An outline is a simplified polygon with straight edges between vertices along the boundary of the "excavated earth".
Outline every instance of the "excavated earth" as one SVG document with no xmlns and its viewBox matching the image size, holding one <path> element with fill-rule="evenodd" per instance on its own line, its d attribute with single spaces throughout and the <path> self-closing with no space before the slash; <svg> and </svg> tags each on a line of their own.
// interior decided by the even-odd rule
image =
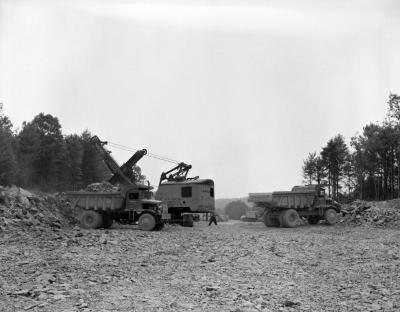
<svg viewBox="0 0 400 312">
<path fill-rule="evenodd" d="M 114 228 L 107 230 L 84 230 L 77 227 L 69 228 L 57 227 L 0 231 L 0 311 L 234 311 L 400 311 L 400 232 L 398 228 L 381 228 L 366 226 L 349 226 L 303 225 L 295 229 L 277 228 L 267 228 L 261 223 L 230 222 L 208 227 L 205 222 L 196 222 L 193 228 L 168 225 L 160 232 L 143 232 L 134 227 Z"/>
</svg>

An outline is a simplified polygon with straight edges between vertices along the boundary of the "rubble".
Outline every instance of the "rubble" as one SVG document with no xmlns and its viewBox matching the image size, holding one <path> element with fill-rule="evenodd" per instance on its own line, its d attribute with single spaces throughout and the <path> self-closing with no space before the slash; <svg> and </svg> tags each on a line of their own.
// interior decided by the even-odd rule
<svg viewBox="0 0 400 312">
<path fill-rule="evenodd" d="M 197 222 L 193 228 L 189 228 L 167 225 L 162 232 L 141 232 L 129 226 L 107 230 L 86 230 L 71 225 L 69 206 L 62 193 L 52 195 L 28 191 L 15 186 L 8 188 L 0 187 L 0 227 L 5 231 L 0 231 L 0 311 L 11 311 L 190 311 L 394 311 L 400 311 L 400 279 L 399 232 L 391 225 L 400 225 L 400 200 L 381 202 L 358 201 L 343 207 L 343 226 L 302 226 L 295 229 L 279 228 L 267 228 L 260 222 L 247 223 L 236 221 L 229 221 L 210 228 L 206 222 Z M 383 228 L 359 227 L 346 226 L 355 224 L 377 225 Z"/>
<path fill-rule="evenodd" d="M 117 192 L 121 190 L 122 189 L 118 186 L 116 186 L 108 182 L 101 182 L 97 183 L 93 183 L 87 186 L 85 190 L 85 191 L 94 192 Z"/>
<path fill-rule="evenodd" d="M 16 229 L 27 230 L 56 230 L 64 227 L 68 227 L 74 220 L 69 210 L 69 206 L 61 194 L 51 195 L 31 192 L 22 188 L 16 186 L 8 187 L 0 187 L 0 231 Z"/>
<path fill-rule="evenodd" d="M 381 227 L 395 227 L 400 226 L 400 199 L 394 199 L 394 200 L 375 202 L 377 201 L 370 201 L 372 202 L 357 200 L 350 204 L 342 205 L 342 212 L 343 216 L 339 222 L 343 224 L 350 225 L 369 225 Z"/>
<path fill-rule="evenodd" d="M 189 228 L 167 225 L 164 232 L 143 232 L 133 229 L 87 230 L 76 227 L 66 228 L 59 232 L 38 232 L 6 233 L 0 236 L 0 311 L 35 311 L 40 312 L 67 311 L 224 311 L 280 311 L 284 312 L 335 311 L 400 311 L 399 234 L 397 229 L 382 228 L 331 226 L 302 226 L 295 229 L 281 228 L 267 228 L 261 223 L 249 223 L 230 221 L 214 227 L 208 227 L 208 222 L 197 222 L 193 228 Z"/>
<path fill-rule="evenodd" d="M 52 230 L 56 231 L 70 226 L 76 224 L 80 211 L 72 211 L 70 205 L 67 201 L 64 193 L 47 194 L 42 192 L 30 191 L 17 186 L 5 187 L 0 186 L 0 231 L 13 230 L 22 230 L 24 231 L 37 230 L 43 231 Z M 107 182 L 90 184 L 84 191 L 97 192 L 111 192 L 120 191 L 120 187 L 111 184 Z"/>
</svg>

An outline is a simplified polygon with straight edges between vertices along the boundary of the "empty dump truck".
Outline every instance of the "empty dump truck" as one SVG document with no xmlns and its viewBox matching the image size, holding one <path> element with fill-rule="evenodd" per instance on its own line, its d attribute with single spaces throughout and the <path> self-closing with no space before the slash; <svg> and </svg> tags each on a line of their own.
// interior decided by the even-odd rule
<svg viewBox="0 0 400 312">
<path fill-rule="evenodd" d="M 327 224 L 331 225 L 336 223 L 337 219 L 337 214 L 341 209 L 339 204 L 325 194 L 325 189 L 319 185 L 310 185 L 306 186 L 294 186 L 291 191 L 285 191 L 269 193 L 249 193 L 249 202 L 253 202 L 255 206 L 264 208 L 263 220 L 266 226 L 271 227 L 295 227 L 298 223 L 299 217 L 303 217 L 307 218 L 310 224 L 316 224 L 321 220 L 325 220 Z"/>
</svg>

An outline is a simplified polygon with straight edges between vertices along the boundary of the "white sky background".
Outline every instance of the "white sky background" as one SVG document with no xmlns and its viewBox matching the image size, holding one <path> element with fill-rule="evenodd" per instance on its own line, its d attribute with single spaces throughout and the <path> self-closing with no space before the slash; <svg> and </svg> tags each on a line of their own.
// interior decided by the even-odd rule
<svg viewBox="0 0 400 312">
<path fill-rule="evenodd" d="M 59 118 L 65 134 L 80 133 L 87 128 L 102 139 L 187 162 L 193 165 L 191 175 L 215 179 L 217 198 L 246 196 L 248 192 L 286 190 L 302 182 L 301 167 L 309 152 L 318 151 L 332 137 L 341 132 L 348 140 L 367 123 L 384 119 L 389 91 L 400 93 L 400 1 L 281 1 L 116 1 L 108 0 L 44 1 L 0 0 L 0 101 L 16 128 L 25 120 L 29 121 L 40 112 L 49 113 Z M 145 157 L 139 164 L 152 184 L 157 184 L 161 172 L 169 169 L 174 165 Z M 114 156 L 121 164 L 130 157 L 131 153 L 112 149 Z"/>
</svg>

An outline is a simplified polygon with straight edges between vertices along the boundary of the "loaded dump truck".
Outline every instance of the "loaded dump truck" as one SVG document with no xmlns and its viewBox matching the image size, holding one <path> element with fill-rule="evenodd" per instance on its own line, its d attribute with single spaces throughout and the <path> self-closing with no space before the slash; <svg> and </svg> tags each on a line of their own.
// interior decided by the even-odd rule
<svg viewBox="0 0 400 312">
<path fill-rule="evenodd" d="M 137 151 L 127 162 L 120 167 L 110 154 L 104 147 L 108 142 L 103 142 L 96 136 L 92 136 L 91 142 L 112 174 L 109 182 L 113 185 L 119 185 L 121 191 L 103 192 L 87 192 L 89 191 L 66 192 L 66 195 L 70 202 L 73 209 L 79 208 L 81 212 L 79 220 L 82 227 L 92 229 L 101 228 L 109 228 L 112 224 L 114 220 L 123 224 L 138 224 L 140 229 L 145 231 L 158 230 L 163 227 L 165 219 L 170 219 L 170 215 L 167 210 L 167 206 L 162 204 L 160 200 L 155 200 L 150 185 L 146 185 L 136 182 L 136 176 L 133 168 L 136 164 L 147 152 L 145 149 Z"/>
<path fill-rule="evenodd" d="M 248 201 L 254 203 L 255 207 L 260 207 L 264 208 L 263 220 L 266 226 L 271 227 L 296 227 L 300 217 L 305 217 L 310 224 L 315 224 L 324 219 L 327 224 L 331 225 L 337 223 L 337 213 L 339 213 L 341 208 L 339 204 L 325 194 L 325 189 L 320 185 L 310 185 L 306 186 L 294 186 L 291 191 L 284 191 L 269 193 L 250 193 Z"/>
<path fill-rule="evenodd" d="M 81 226 L 88 229 L 105 228 L 109 228 L 112 224 L 114 220 L 123 224 L 133 224 L 137 222 L 139 229 L 146 231 L 159 230 L 163 227 L 163 207 L 162 202 L 157 200 L 152 199 L 146 195 L 148 188 L 144 185 L 127 186 L 119 192 L 89 192 L 83 191 L 65 193 L 70 200 L 72 209 L 79 208 L 81 211 L 79 219 Z"/>
</svg>

